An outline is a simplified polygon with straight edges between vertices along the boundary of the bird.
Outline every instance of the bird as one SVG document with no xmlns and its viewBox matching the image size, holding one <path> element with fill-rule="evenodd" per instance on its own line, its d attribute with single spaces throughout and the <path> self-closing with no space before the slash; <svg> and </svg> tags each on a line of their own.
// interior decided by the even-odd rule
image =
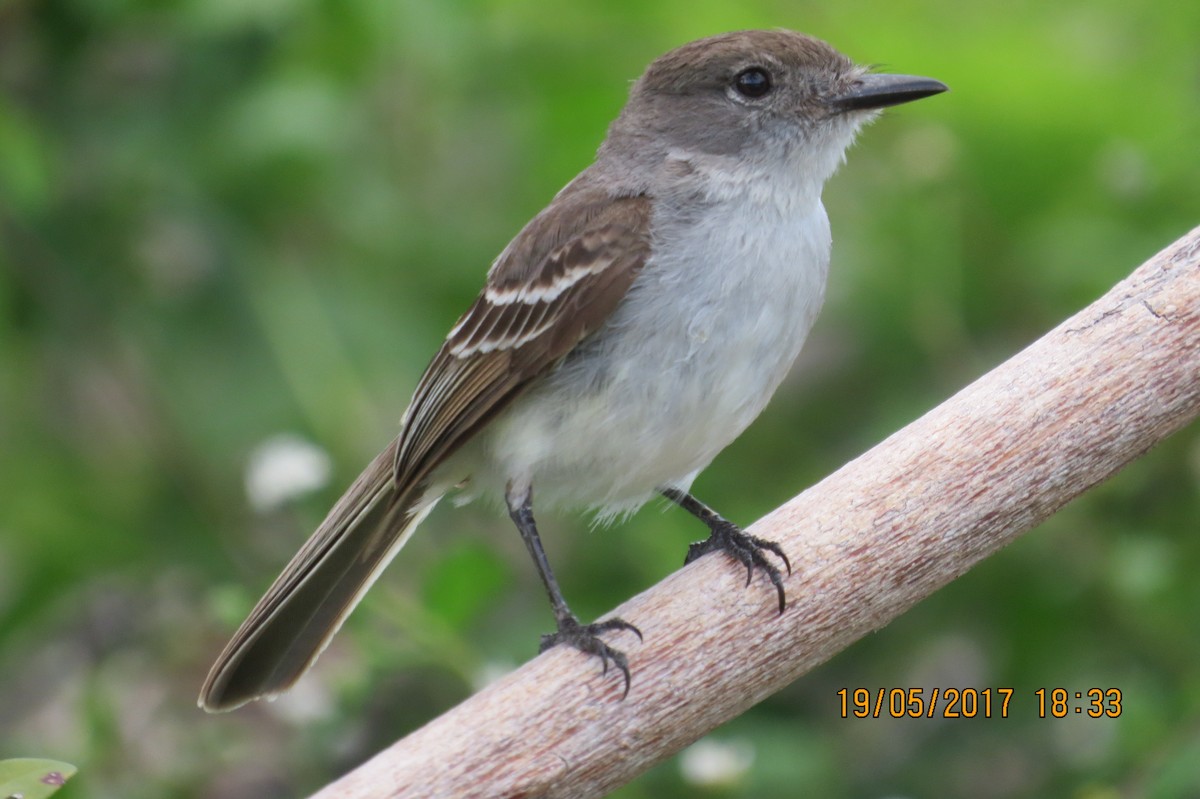
<svg viewBox="0 0 1200 799">
<path fill-rule="evenodd" d="M 948 87 L 930 78 L 871 72 L 823 41 L 792 30 L 738 30 L 689 42 L 655 59 L 632 85 L 627 103 L 610 126 L 592 164 L 576 176 L 512 240 L 490 266 L 482 291 L 450 331 L 418 382 L 395 438 L 370 462 L 263 596 L 214 663 L 201 689 L 199 707 L 214 713 L 285 692 L 310 668 L 368 589 L 443 495 L 502 500 L 534 562 L 555 614 L 556 632 L 541 637 L 540 648 L 571 646 L 622 672 L 626 697 L 632 680 L 626 654 L 604 639 L 623 633 L 643 637 L 637 626 L 619 617 L 585 625 L 569 609 L 541 544 L 533 506 L 587 508 L 609 521 L 661 495 L 707 525 L 709 537 L 689 547 L 685 562 L 719 551 L 746 569 L 748 587 L 757 569 L 773 585 L 780 614 L 787 607 L 782 575 L 792 567 L 779 544 L 749 535 L 689 493 L 695 477 L 758 416 L 793 364 L 822 306 L 832 238 L 820 194 L 860 129 L 884 108 L 935 95 Z"/>
</svg>

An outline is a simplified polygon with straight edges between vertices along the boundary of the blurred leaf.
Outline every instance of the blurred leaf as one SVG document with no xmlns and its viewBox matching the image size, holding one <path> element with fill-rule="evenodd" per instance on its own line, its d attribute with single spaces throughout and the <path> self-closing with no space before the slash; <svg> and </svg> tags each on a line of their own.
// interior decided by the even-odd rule
<svg viewBox="0 0 1200 799">
<path fill-rule="evenodd" d="M 41 210 L 49 199 L 50 187 L 50 164 L 49 143 L 40 137 L 35 121 L 21 114 L 0 95 L 0 197 L 7 197 L 8 201 L 26 213 Z"/>
<path fill-rule="evenodd" d="M 37 759 L 10 759 L 0 761 L 0 797 L 7 799 L 43 799 L 57 792 L 77 771 L 76 767 L 68 763 L 53 760 Z"/>
<path fill-rule="evenodd" d="M 469 542 L 461 545 L 438 560 L 424 578 L 422 595 L 430 611 L 444 619 L 456 630 L 460 630 L 470 621 L 479 617 L 484 609 L 493 603 L 510 581 L 506 567 L 493 549 L 480 542 Z"/>
</svg>

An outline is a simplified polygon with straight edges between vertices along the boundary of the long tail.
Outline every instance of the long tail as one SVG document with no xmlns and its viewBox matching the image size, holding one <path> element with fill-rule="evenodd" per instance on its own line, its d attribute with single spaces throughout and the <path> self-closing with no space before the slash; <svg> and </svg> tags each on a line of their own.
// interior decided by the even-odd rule
<svg viewBox="0 0 1200 799">
<path fill-rule="evenodd" d="M 333 508 L 323 523 L 295 556 L 246 619 L 211 668 L 200 693 L 198 705 L 208 712 L 230 711 L 252 700 L 276 695 L 290 688 L 313 664 L 381 571 L 402 547 L 439 497 L 428 497 L 422 486 L 398 490 L 393 478 L 396 441 L 375 458 Z"/>
</svg>

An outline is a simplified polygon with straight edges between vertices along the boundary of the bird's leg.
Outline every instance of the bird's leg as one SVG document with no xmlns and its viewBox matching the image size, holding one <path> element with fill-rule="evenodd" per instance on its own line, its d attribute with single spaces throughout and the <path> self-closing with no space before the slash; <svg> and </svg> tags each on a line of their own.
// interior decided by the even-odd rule
<svg viewBox="0 0 1200 799">
<path fill-rule="evenodd" d="M 642 638 L 641 632 L 633 625 L 619 618 L 583 625 L 570 610 L 556 581 L 540 541 L 532 511 L 531 488 L 515 493 L 510 485 L 506 498 L 509 513 L 528 549 L 546 589 L 556 621 L 557 632 L 541 636 L 539 653 L 559 644 L 565 644 L 600 658 L 606 675 L 610 661 L 622 672 L 625 682 L 624 696 L 628 695 L 631 679 L 626 657 L 623 652 L 612 648 L 599 637 L 603 633 L 627 630 Z"/>
<path fill-rule="evenodd" d="M 778 596 L 780 614 L 785 610 L 786 600 L 781 571 L 764 557 L 764 550 L 780 558 L 791 575 L 790 562 L 781 547 L 774 542 L 749 535 L 687 492 L 672 488 L 667 488 L 660 491 L 663 496 L 701 520 L 710 530 L 710 535 L 706 540 L 690 544 L 685 560 L 685 564 L 713 551 L 723 551 L 744 565 L 747 570 L 746 586 L 750 584 L 755 566 L 761 569 L 775 586 Z"/>
</svg>

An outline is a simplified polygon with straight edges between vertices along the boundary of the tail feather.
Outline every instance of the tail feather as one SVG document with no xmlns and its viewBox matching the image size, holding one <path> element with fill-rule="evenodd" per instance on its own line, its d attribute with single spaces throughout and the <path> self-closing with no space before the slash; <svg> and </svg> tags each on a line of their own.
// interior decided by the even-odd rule
<svg viewBox="0 0 1200 799">
<path fill-rule="evenodd" d="M 212 667 L 201 690 L 198 705 L 210 713 L 231 710 L 257 698 L 274 696 L 290 688 L 313 664 L 361 598 L 437 501 L 437 497 L 427 497 L 423 486 L 397 488 L 392 477 L 396 446 L 394 440 L 361 474 L 251 612 Z"/>
</svg>

